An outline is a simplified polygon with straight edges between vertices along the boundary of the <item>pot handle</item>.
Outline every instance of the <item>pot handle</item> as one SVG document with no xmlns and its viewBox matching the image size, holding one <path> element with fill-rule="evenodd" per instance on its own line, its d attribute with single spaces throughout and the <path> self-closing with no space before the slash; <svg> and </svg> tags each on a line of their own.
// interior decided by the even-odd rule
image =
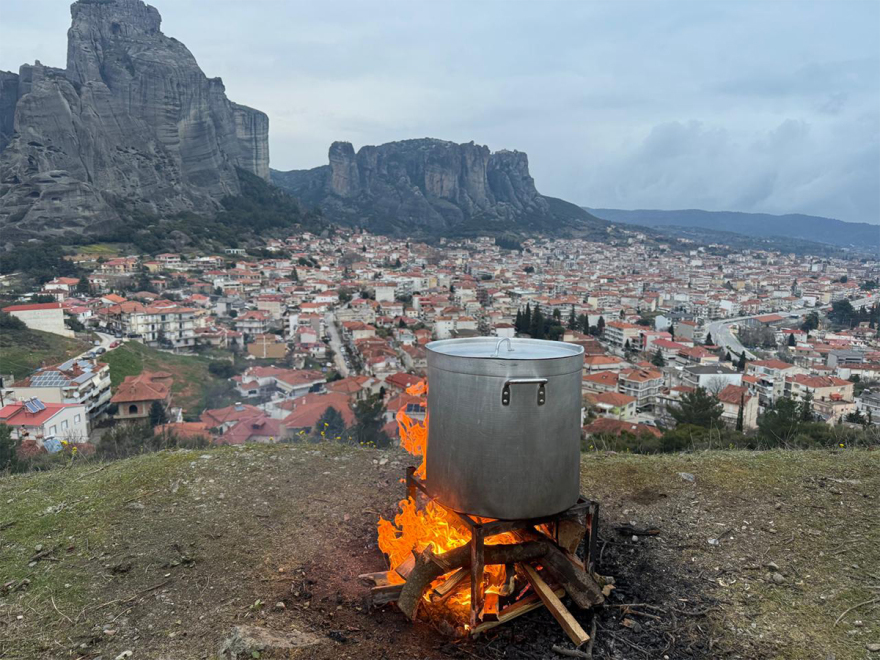
<svg viewBox="0 0 880 660">
<path fill-rule="evenodd" d="M 505 382 L 502 389 L 501 401 L 503 406 L 508 406 L 510 403 L 510 385 L 516 385 L 535 384 L 539 385 L 537 399 L 537 405 L 542 406 L 546 401 L 546 385 L 548 382 L 548 378 L 522 378 L 520 379 L 510 379 Z"/>
</svg>

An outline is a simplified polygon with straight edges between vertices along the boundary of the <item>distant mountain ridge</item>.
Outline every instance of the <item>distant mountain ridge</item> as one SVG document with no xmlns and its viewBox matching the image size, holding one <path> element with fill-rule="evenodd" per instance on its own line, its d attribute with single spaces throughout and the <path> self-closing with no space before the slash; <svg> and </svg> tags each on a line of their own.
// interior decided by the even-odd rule
<svg viewBox="0 0 880 660">
<path fill-rule="evenodd" d="M 556 235 L 597 235 L 607 230 L 609 223 L 598 219 L 576 205 L 539 194 L 530 174 L 527 155 L 523 152 L 503 150 L 491 152 L 488 147 L 471 142 L 462 144 L 430 138 L 391 142 L 376 146 L 364 146 L 356 152 L 349 142 L 334 142 L 329 149 L 329 164 L 308 170 L 271 171 L 271 181 L 307 204 L 319 207 L 327 219 L 348 225 L 363 226 L 373 231 L 400 234 L 469 235 L 483 233 L 538 232 Z"/>
<path fill-rule="evenodd" d="M 851 223 L 829 218 L 799 214 L 774 215 L 770 214 L 721 211 L 706 211 L 694 209 L 680 210 L 627 210 L 583 207 L 595 216 L 612 222 L 654 227 L 665 227 L 670 226 L 716 230 L 763 238 L 788 237 L 876 254 L 880 251 L 880 226 L 866 223 Z"/>
</svg>

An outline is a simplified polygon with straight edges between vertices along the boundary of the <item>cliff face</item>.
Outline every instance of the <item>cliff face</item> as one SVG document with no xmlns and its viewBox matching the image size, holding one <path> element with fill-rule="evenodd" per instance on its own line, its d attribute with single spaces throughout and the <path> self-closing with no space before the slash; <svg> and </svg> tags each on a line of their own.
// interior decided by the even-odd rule
<svg viewBox="0 0 880 660">
<path fill-rule="evenodd" d="M 0 230 L 30 234 L 96 231 L 120 219 L 119 208 L 134 208 L 160 215 L 189 211 L 212 214 L 223 196 L 240 192 L 236 166 L 268 179 L 268 119 L 264 113 L 229 101 L 220 78 L 207 79 L 189 50 L 180 42 L 161 33 L 159 11 L 139 0 L 80 0 L 71 6 L 72 24 L 68 34 L 67 69 L 53 69 L 39 64 L 22 66 L 18 74 L 0 73 Z"/>
<path fill-rule="evenodd" d="M 305 171 L 272 172 L 272 181 L 309 204 L 319 206 L 330 219 L 379 231 L 446 234 L 535 230 L 556 232 L 581 229 L 593 222 L 603 224 L 585 212 L 565 203 L 565 212 L 559 213 L 553 200 L 538 193 L 528 168 L 528 159 L 525 153 L 513 151 L 490 152 L 488 147 L 472 143 L 460 144 L 434 139 L 417 139 L 363 147 L 356 153 L 349 142 L 336 142 L 329 149 L 329 165 Z"/>
</svg>

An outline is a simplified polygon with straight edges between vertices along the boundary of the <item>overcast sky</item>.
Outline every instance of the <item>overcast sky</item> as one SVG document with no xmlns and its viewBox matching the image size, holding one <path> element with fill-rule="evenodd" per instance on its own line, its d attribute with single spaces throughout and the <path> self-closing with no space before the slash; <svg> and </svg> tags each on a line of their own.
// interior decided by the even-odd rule
<svg viewBox="0 0 880 660">
<path fill-rule="evenodd" d="M 348 140 L 358 147 L 406 138 L 433 137 L 526 151 L 539 191 L 591 207 L 734 210 L 825 215 L 851 221 L 880 222 L 880 2 L 870 0 L 809 2 L 791 1 L 637 1 L 411 0 L 406 1 L 153 0 L 163 17 L 163 32 L 186 43 L 208 76 L 222 76 L 231 100 L 258 108 L 270 115 L 271 166 L 280 170 L 325 165 L 331 141 Z M 25 61 L 64 67 L 69 0 L 0 0 L 0 69 L 14 70 Z"/>
</svg>

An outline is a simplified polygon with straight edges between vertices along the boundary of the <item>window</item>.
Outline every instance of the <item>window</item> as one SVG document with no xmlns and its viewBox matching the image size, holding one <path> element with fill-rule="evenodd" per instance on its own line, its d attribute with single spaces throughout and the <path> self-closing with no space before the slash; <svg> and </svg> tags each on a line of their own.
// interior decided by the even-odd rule
<svg viewBox="0 0 880 660">
<path fill-rule="evenodd" d="M 56 435 L 57 433 L 57 426 L 52 426 L 49 430 L 49 435 L 52 436 Z"/>
<path fill-rule="evenodd" d="M 138 413 L 138 406 L 135 404 L 131 404 L 128 408 L 128 412 L 130 415 L 134 415 Z"/>
<path fill-rule="evenodd" d="M 61 427 L 62 431 L 66 431 L 67 430 L 69 425 L 67 420 L 63 420 L 61 424 Z"/>
<path fill-rule="evenodd" d="M 81 416 L 80 414 L 76 414 L 74 418 L 74 423 L 79 424 L 81 421 Z"/>
</svg>

